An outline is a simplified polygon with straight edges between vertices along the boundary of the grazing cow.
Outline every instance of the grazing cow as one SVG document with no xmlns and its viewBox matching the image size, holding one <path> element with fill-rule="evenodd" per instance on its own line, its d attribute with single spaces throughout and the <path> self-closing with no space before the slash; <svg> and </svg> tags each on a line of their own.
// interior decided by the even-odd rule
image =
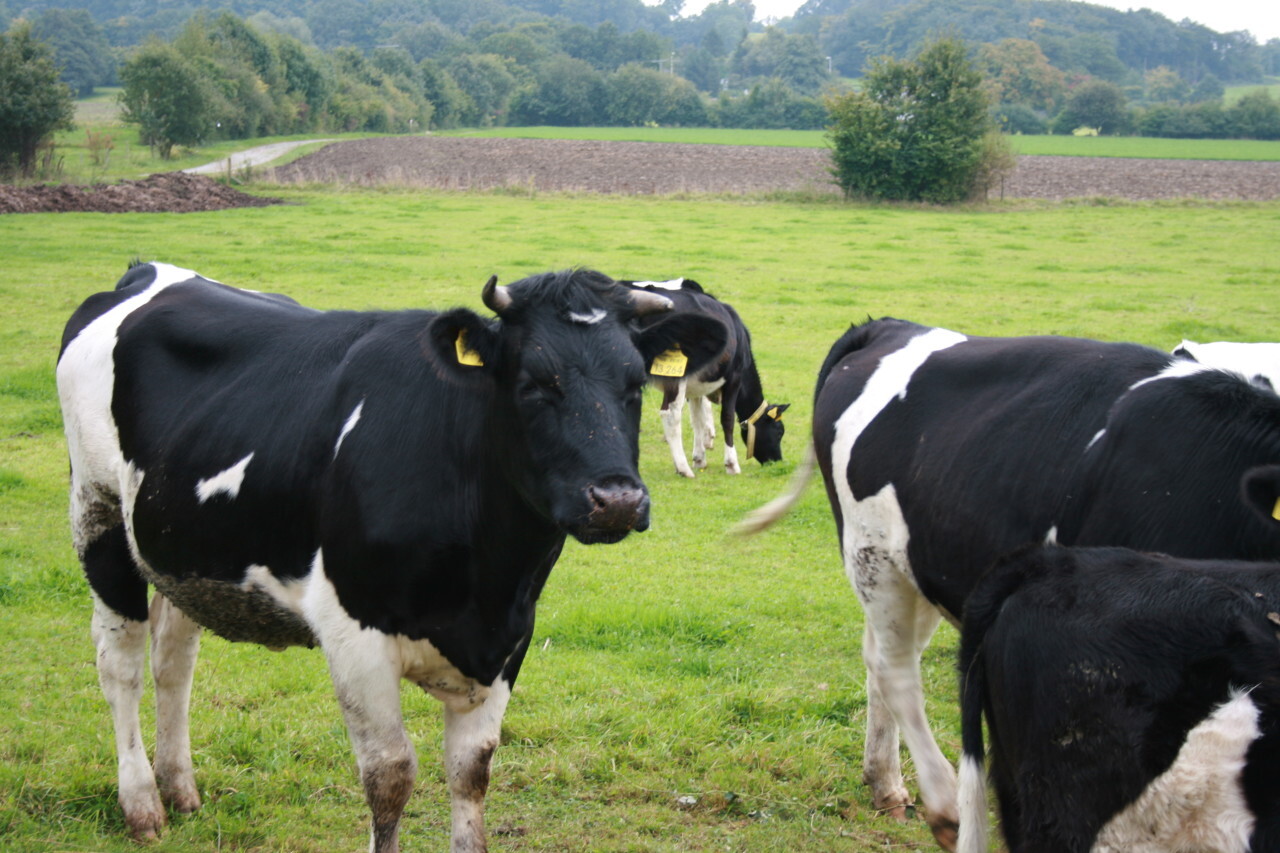
<svg viewBox="0 0 1280 853">
<path fill-rule="evenodd" d="M 1247 468 L 1280 461 L 1280 398 L 1233 375 L 1137 345 L 1054 337 L 980 338 L 886 318 L 851 328 L 833 347 L 818 375 L 813 423 L 814 446 L 839 532 L 844 567 L 865 613 L 864 656 L 868 669 L 868 712 L 864 772 L 875 806 L 901 816 L 911 800 L 902 780 L 898 743 L 900 729 L 915 762 L 929 823 L 943 847 L 954 844 L 957 815 L 955 773 L 934 741 L 925 712 L 918 659 L 943 615 L 957 625 L 972 587 L 996 558 L 1028 543 L 1047 541 L 1071 545 L 1119 545 L 1195 558 L 1264 559 L 1280 553 L 1280 533 L 1240 509 L 1236 491 Z M 745 530 L 769 525 L 797 499 L 814 466 L 807 459 L 788 492 L 743 524 Z"/>
<path fill-rule="evenodd" d="M 672 307 L 665 298 L 624 288 L 600 273 L 582 270 L 532 276 L 503 288 L 487 282 L 482 301 L 499 319 L 487 320 L 470 311 L 318 312 L 279 297 L 234 289 L 167 264 L 134 265 L 112 291 L 92 295 L 68 322 L 56 371 L 71 460 L 71 517 L 74 541 L 94 598 L 93 632 L 101 684 L 114 718 L 119 764 L 119 798 L 134 835 L 153 837 L 165 823 L 164 803 L 183 813 L 199 807 L 188 742 L 187 708 L 201 625 L 230 640 L 323 647 L 373 817 L 371 850 L 398 850 L 398 825 L 416 773 L 417 759 L 402 722 L 398 682 L 406 678 L 443 702 L 445 767 L 452 803 L 453 850 L 485 850 L 483 801 L 504 710 L 533 630 L 535 603 L 568 533 L 584 543 L 612 543 L 649 525 L 649 497 L 637 471 L 641 398 L 650 362 L 678 347 L 696 370 L 716 357 L 726 341 L 724 325 L 707 317 L 675 313 L 638 331 L 633 319 Z M 149 620 L 157 698 L 157 739 L 154 772 L 143 749 L 138 714 Z"/>
<path fill-rule="evenodd" d="M 1185 339 L 1173 350 L 1173 354 L 1214 367 L 1238 372 L 1256 384 L 1261 384 L 1274 390 L 1280 389 L 1280 343 L 1248 343 L 1226 342 L 1198 343 Z"/>
<path fill-rule="evenodd" d="M 678 474 L 694 478 L 694 468 L 706 468 L 706 453 L 713 445 L 715 430 L 711 410 L 713 400 L 721 406 L 721 428 L 724 436 L 726 472 L 736 474 L 741 471 L 733 436 L 733 421 L 735 413 L 740 423 L 747 459 L 754 458 L 763 465 L 782 459 L 781 441 L 785 430 L 782 417 L 789 405 L 767 403 L 752 351 L 749 332 L 736 311 L 708 294 L 692 279 L 683 278 L 662 282 L 624 282 L 637 289 L 664 295 L 672 300 L 677 311 L 706 314 L 723 322 L 730 330 L 729 342 L 718 361 L 700 371 L 688 371 L 678 364 L 665 373 L 656 365 L 650 382 L 662 389 L 661 418 L 665 436 Z M 693 468 L 685 455 L 682 436 L 683 407 L 688 401 L 693 437 Z"/>
<path fill-rule="evenodd" d="M 966 605 L 960 662 L 964 743 L 960 777 L 960 853 L 984 853 L 987 849 L 982 717 L 985 711 L 991 742 L 991 774 L 999 803 L 1002 830 L 1010 853 L 1133 853 L 1137 851 L 1214 851 L 1226 853 L 1280 849 L 1280 563 L 1185 561 L 1122 549 L 1037 546 L 1001 561 L 975 588 Z M 1271 514 L 1280 486 L 1280 467 L 1266 469 L 1266 513 Z"/>
</svg>

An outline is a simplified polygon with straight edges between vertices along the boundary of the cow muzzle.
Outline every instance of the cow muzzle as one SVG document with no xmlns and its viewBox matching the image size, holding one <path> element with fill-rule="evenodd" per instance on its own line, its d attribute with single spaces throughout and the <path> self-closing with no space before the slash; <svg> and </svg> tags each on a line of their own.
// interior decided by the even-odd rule
<svg viewBox="0 0 1280 853">
<path fill-rule="evenodd" d="M 588 509 L 587 514 L 579 519 L 579 523 L 569 526 L 569 532 L 585 544 L 605 544 L 619 541 L 632 531 L 643 531 L 649 527 L 649 497 L 646 489 L 641 485 L 623 481 L 612 481 L 588 486 L 585 493 Z"/>
</svg>

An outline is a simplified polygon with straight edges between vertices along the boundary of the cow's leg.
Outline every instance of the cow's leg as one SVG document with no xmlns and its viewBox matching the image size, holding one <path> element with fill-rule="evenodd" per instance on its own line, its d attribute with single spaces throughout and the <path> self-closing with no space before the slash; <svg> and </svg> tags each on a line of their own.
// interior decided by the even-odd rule
<svg viewBox="0 0 1280 853">
<path fill-rule="evenodd" d="M 112 713 L 118 765 L 118 798 L 131 834 L 140 839 L 155 838 L 165 825 L 165 814 L 146 752 L 139 722 L 139 707 L 144 686 L 148 612 L 146 584 L 137 572 L 130 553 L 118 507 L 100 499 L 93 490 L 73 483 L 71 514 L 74 541 L 93 595 L 94 608 L 91 626 L 100 686 Z"/>
<path fill-rule="evenodd" d="M 151 602 L 150 615 L 152 642 L 152 671 L 156 692 L 157 734 L 154 767 L 162 800 L 176 811 L 186 813 L 200 809 L 201 801 L 195 782 L 190 751 L 189 728 L 189 708 L 193 673 L 199 649 L 201 628 L 163 596 L 157 593 Z"/>
<path fill-rule="evenodd" d="M 897 758 L 897 734 L 900 730 L 916 766 L 921 795 L 927 810 L 927 819 L 940 845 L 949 850 L 954 848 L 958 815 L 955 773 L 933 738 L 926 715 L 919 658 L 942 617 L 898 571 L 879 572 L 875 584 L 863 583 L 858 588 L 872 641 L 864 651 L 868 672 L 868 707 L 867 781 L 871 785 L 877 808 L 896 809 L 905 791 Z M 893 721 L 886 720 L 886 708 Z"/>
<path fill-rule="evenodd" d="M 97 652 L 97 667 L 101 688 L 112 713 L 118 762 L 118 798 L 131 834 L 140 839 L 155 838 L 165 825 L 165 815 L 152 769 L 146 754 L 139 719 L 139 707 L 144 685 L 147 630 L 147 623 L 124 616 L 105 604 L 95 591 L 92 636 Z"/>
<path fill-rule="evenodd" d="M 400 698 L 400 683 L 405 667 L 397 640 L 377 630 L 363 627 L 346 612 L 325 572 L 323 551 L 317 552 L 301 603 L 303 614 L 325 653 L 337 699 L 345 720 L 372 817 L 370 850 L 374 853 L 398 853 L 398 829 L 403 810 L 411 794 L 417 770 L 417 755 L 404 727 Z"/>
<path fill-rule="evenodd" d="M 688 478 L 694 477 L 694 473 L 688 462 L 683 448 L 682 429 L 683 410 L 686 398 L 686 383 L 682 380 L 674 383 L 663 383 L 663 401 L 660 414 L 664 430 L 664 435 L 670 450 L 677 473 Z"/>
<path fill-rule="evenodd" d="M 868 623 L 864 628 L 863 657 L 867 673 L 867 717 L 864 746 L 863 781 L 871 788 L 873 805 L 877 810 L 901 820 L 906 818 L 906 808 L 914 802 L 903 781 L 899 749 L 899 730 L 895 719 L 882 693 L 873 663 L 877 656 L 876 635 Z"/>
<path fill-rule="evenodd" d="M 340 637 L 322 637 L 321 642 L 326 652 L 336 693 L 354 750 L 372 820 L 371 853 L 398 853 L 399 822 L 412 791 L 417 769 L 416 753 L 404 727 L 400 699 L 400 660 L 392 638 L 372 629 L 361 630 L 352 623 L 353 628 Z"/>
<path fill-rule="evenodd" d="M 730 388 L 727 384 L 722 390 L 720 413 L 721 426 L 724 438 L 724 463 L 727 474 L 739 474 L 741 470 L 735 446 L 735 437 L 734 430 L 737 387 Z"/>
<path fill-rule="evenodd" d="M 711 404 L 706 396 L 689 398 L 689 404 L 692 430 L 694 434 L 693 445 L 693 465 L 697 468 L 707 468 L 707 451 L 713 446 L 714 432 Z"/>
<path fill-rule="evenodd" d="M 482 704 L 461 711 L 446 705 L 444 745 L 446 770 L 451 797 L 452 825 L 452 853 L 479 853 L 486 850 L 484 818 L 484 802 L 488 787 L 492 755 L 499 744 L 501 723 L 510 695 L 509 683 L 499 677 Z"/>
</svg>

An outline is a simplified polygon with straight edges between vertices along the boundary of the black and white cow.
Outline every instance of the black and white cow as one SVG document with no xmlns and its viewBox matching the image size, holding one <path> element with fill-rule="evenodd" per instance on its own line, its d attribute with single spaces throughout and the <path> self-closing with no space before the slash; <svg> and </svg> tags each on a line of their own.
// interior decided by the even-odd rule
<svg viewBox="0 0 1280 853">
<path fill-rule="evenodd" d="M 187 709 L 201 625 L 230 640 L 323 647 L 372 811 L 372 850 L 398 850 L 398 826 L 418 764 L 402 721 L 398 683 L 407 678 L 443 702 L 454 851 L 484 850 L 483 802 L 500 723 L 532 632 L 536 601 L 568 533 L 584 543 L 610 543 L 649 526 L 649 497 L 637 471 L 639 418 L 648 364 L 678 347 L 696 370 L 717 356 L 727 337 L 722 323 L 678 312 L 638 332 L 635 317 L 670 310 L 670 300 L 619 286 L 603 274 L 583 270 L 537 275 L 500 288 L 491 278 L 482 294 L 496 321 L 468 311 L 321 312 L 279 297 L 234 289 L 168 264 L 134 265 L 112 291 L 92 295 L 68 322 L 56 371 L 71 460 L 71 516 L 74 541 L 94 596 L 93 635 L 101 684 L 115 720 L 121 807 L 135 836 L 154 836 L 165 823 L 164 805 L 186 813 L 200 807 L 190 756 Z M 138 714 L 149 620 L 158 729 L 154 772 L 144 752 Z"/>
<path fill-rule="evenodd" d="M 1002 830 L 1010 853 L 1135 853 L 1139 851 L 1211 851 L 1233 853 L 1280 851 L 1280 563 L 1186 561 L 1122 549 L 1038 546 L 1001 561 L 975 588 L 966 605 L 960 662 L 964 746 L 960 774 L 960 853 L 984 853 L 987 849 L 982 717 L 985 713 L 991 741 L 991 775 L 999 802 Z M 1270 515 L 1280 486 L 1280 468 L 1269 468 L 1256 484 L 1269 493 L 1264 510 Z"/>
<path fill-rule="evenodd" d="M 1231 374 L 1138 345 L 1056 337 L 980 338 L 894 319 L 880 319 L 852 328 L 834 345 L 821 369 L 815 393 L 814 446 L 838 528 L 844 567 L 865 611 L 864 656 L 868 669 L 868 713 L 864 770 L 876 807 L 901 815 L 911 800 L 901 776 L 899 730 L 915 762 L 928 821 L 943 847 L 954 843 L 957 814 L 955 772 L 934 741 L 925 712 L 919 665 L 921 654 L 943 616 L 958 626 L 970 590 L 996 558 L 1028 543 L 1048 541 L 1072 545 L 1119 545 L 1195 558 L 1267 559 L 1280 553 L 1280 532 L 1241 509 L 1237 494 L 1242 476 L 1250 467 L 1280 461 L 1280 398 Z M 800 465 L 791 489 L 742 526 L 749 530 L 769 525 L 797 499 L 814 466 Z"/>
<path fill-rule="evenodd" d="M 677 362 L 663 374 L 661 363 L 655 367 L 650 381 L 662 390 L 661 418 L 665 436 L 678 474 L 694 478 L 694 468 L 706 468 L 706 452 L 714 446 L 715 429 L 711 409 L 713 400 L 721 406 L 721 425 L 725 446 L 724 467 L 729 474 L 741 472 L 733 435 L 734 416 L 740 421 L 746 459 L 756 458 L 762 465 L 782 460 L 781 444 L 785 428 L 781 418 L 790 404 L 770 404 L 765 398 L 746 326 L 733 308 L 706 293 L 697 281 L 685 278 L 661 282 L 625 282 L 634 288 L 667 296 L 672 300 L 677 311 L 706 314 L 721 321 L 730 329 L 729 343 L 718 360 L 700 371 L 690 370 Z M 685 454 L 682 435 L 683 410 L 688 401 L 693 438 L 693 467 Z"/>
<path fill-rule="evenodd" d="M 1275 390 L 1280 389 L 1280 343 L 1246 343 L 1225 341 L 1205 343 L 1199 343 L 1184 339 L 1173 351 L 1174 355 L 1190 359 L 1207 365 L 1240 373 L 1253 382 L 1266 385 Z"/>
</svg>

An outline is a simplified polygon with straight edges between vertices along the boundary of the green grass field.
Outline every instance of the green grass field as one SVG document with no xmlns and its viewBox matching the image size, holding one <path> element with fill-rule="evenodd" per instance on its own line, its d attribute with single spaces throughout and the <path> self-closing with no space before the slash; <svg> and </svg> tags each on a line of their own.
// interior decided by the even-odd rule
<svg viewBox="0 0 1280 853">
<path fill-rule="evenodd" d="M 1280 141 L 1236 140 L 1185 140 L 1136 137 L 1019 136 L 1008 137 L 1017 154 L 1175 159 L 1249 160 L 1280 160 Z M 717 128 L 583 128 L 526 127 L 447 131 L 445 135 L 511 138 L 589 139 L 631 141 L 802 147 L 827 147 L 825 131 L 775 130 L 749 130 Z"/>
<path fill-rule="evenodd" d="M 334 192 L 256 187 L 290 201 L 284 206 L 212 213 L 16 215 L 0 218 L 1 291 L 10 317 L 0 331 L 0 609 L 6 640 L 0 652 L 0 837 L 9 851 L 132 851 L 115 800 L 115 760 L 108 712 L 97 685 L 89 633 L 90 604 L 66 531 L 67 467 L 52 373 L 62 324 L 86 295 L 112 286 L 132 256 L 169 260 L 231 284 L 286 293 L 316 307 L 480 306 L 480 286 L 491 273 L 505 282 L 536 271 L 586 264 L 627 279 L 690 275 L 737 308 L 750 327 L 769 400 L 792 403 L 784 463 L 730 477 L 716 466 L 689 482 L 675 476 L 662 442 L 654 395 L 646 399 L 641 469 L 653 494 L 653 529 L 613 546 L 568 545 L 541 602 L 537 634 L 506 718 L 487 808 L 493 851 L 847 851 L 936 849 L 922 820 L 897 824 L 873 814 L 859 776 L 865 705 L 858 606 L 840 567 L 830 513 L 819 487 L 778 528 L 746 543 L 726 540 L 728 526 L 783 489 L 805 443 L 814 375 L 828 347 L 852 321 L 888 314 L 980 334 L 1065 334 L 1138 341 L 1167 349 L 1183 338 L 1274 340 L 1280 325 L 1280 204 L 1037 206 L 953 210 L 624 197 L 465 195 L 390 191 Z M 344 730 L 319 652 L 274 653 L 209 637 L 197 668 L 192 733 L 203 812 L 175 821 L 156 851 L 328 851 L 365 849 L 367 816 Z M 402 696 L 422 765 L 403 828 L 404 850 L 440 850 L 448 844 L 448 808 L 440 762 L 439 705 L 408 686 Z M 944 627 L 925 656 L 925 678 L 937 737 L 953 758 L 958 747 L 952 629 Z"/>
</svg>

